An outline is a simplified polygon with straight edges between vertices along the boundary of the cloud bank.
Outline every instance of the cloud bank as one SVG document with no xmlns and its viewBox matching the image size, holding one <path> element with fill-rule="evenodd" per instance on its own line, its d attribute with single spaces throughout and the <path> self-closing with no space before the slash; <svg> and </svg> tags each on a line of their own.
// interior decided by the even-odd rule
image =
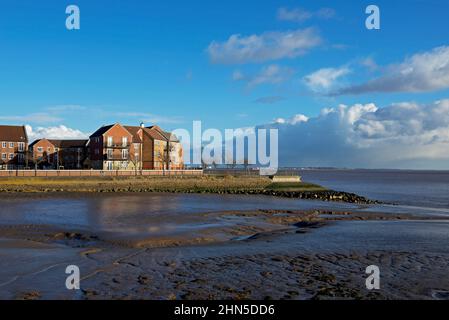
<svg viewBox="0 0 449 320">
<path fill-rule="evenodd" d="M 88 134 L 76 129 L 72 129 L 67 127 L 63 125 L 48 127 L 40 127 L 34 128 L 28 124 L 26 127 L 28 136 L 30 143 L 37 139 L 47 138 L 50 139 L 86 139 L 90 136 Z"/>
<path fill-rule="evenodd" d="M 427 104 L 418 104 L 410 102 L 394 104 L 384 108 L 379 108 L 374 104 L 357 104 L 352 106 L 340 105 L 336 108 L 324 109 L 318 117 L 308 118 L 301 115 L 297 115 L 290 119 L 277 119 L 274 123 L 259 127 L 264 128 L 279 128 L 279 160 L 281 166 L 318 166 L 364 168 L 392 168 L 435 169 L 449 169 L 449 99 Z"/>
<path fill-rule="evenodd" d="M 384 93 L 399 92 L 417 93 L 422 92 L 430 92 L 449 88 L 449 46 L 441 46 L 427 52 L 416 54 L 404 60 L 403 62 L 389 66 L 380 77 L 362 84 L 350 86 L 337 92 L 336 95 L 351 94 L 360 94 L 376 92 Z"/>
</svg>

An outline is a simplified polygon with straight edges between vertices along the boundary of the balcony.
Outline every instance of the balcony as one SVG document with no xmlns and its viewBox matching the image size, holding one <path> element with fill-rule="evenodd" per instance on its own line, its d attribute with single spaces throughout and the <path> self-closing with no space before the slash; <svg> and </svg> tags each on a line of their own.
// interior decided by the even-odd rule
<svg viewBox="0 0 449 320">
<path fill-rule="evenodd" d="M 109 161 L 127 161 L 129 160 L 129 156 L 124 157 L 121 155 L 109 155 L 105 154 L 104 156 L 104 160 Z"/>
<path fill-rule="evenodd" d="M 131 145 L 130 143 L 126 144 L 120 143 L 113 143 L 111 144 L 107 144 L 105 145 L 105 149 L 129 149 Z"/>
</svg>

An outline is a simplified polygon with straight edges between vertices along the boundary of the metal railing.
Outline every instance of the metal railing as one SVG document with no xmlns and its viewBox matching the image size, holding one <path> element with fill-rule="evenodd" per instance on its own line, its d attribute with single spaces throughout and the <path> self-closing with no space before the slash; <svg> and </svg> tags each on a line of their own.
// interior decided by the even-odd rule
<svg viewBox="0 0 449 320">
<path fill-rule="evenodd" d="M 0 178 L 17 177 L 112 177 L 117 176 L 121 177 L 142 176 L 198 176 L 203 175 L 203 170 L 89 170 L 84 170 L 0 170 Z"/>
</svg>

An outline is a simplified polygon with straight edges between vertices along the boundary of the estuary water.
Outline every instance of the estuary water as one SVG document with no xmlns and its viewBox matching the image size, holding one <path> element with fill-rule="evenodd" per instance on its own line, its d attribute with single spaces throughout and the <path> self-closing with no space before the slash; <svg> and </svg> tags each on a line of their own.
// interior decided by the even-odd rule
<svg viewBox="0 0 449 320">
<path fill-rule="evenodd" d="M 449 209 L 449 171 L 423 171 L 401 170 L 351 170 L 322 169 L 318 170 L 303 170 L 299 172 L 305 181 L 312 182 L 325 186 L 331 189 L 355 193 L 373 199 L 405 206 L 411 206 L 425 208 L 432 208 Z"/>
</svg>

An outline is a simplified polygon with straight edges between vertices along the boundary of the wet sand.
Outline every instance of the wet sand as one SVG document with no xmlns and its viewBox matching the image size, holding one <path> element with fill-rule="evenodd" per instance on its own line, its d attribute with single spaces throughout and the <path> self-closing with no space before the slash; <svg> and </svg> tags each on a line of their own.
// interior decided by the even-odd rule
<svg viewBox="0 0 449 320">
<path fill-rule="evenodd" d="M 33 216 L 3 207 L 0 211 L 0 299 L 7 299 L 438 299 L 449 299 L 449 279 L 446 274 L 449 261 L 449 220 L 439 215 L 414 215 L 403 213 L 376 212 L 367 207 L 330 209 L 269 209 L 262 202 L 257 209 L 234 210 L 230 201 L 229 210 L 209 211 L 209 207 L 191 208 L 184 214 L 184 207 L 170 214 L 142 211 L 138 208 L 128 209 L 127 214 L 119 215 L 123 208 L 95 220 L 71 216 L 66 225 L 39 211 L 39 205 L 35 202 Z M 81 272 L 81 291 L 70 291 L 65 288 L 65 267 L 71 264 L 79 265 Z M 381 290 L 373 292 L 365 288 L 365 268 L 372 264 L 379 265 L 381 272 Z M 43 207 L 55 206 L 61 210 L 72 200 L 53 199 Z M 81 215 L 84 202 L 79 203 L 74 197 L 76 205 L 72 212 Z M 105 198 L 102 205 L 112 202 L 110 197 Z M 104 212 L 95 207 L 92 214 Z M 286 200 L 275 206 L 291 204 Z M 126 202 L 137 200 L 133 197 Z"/>
</svg>

